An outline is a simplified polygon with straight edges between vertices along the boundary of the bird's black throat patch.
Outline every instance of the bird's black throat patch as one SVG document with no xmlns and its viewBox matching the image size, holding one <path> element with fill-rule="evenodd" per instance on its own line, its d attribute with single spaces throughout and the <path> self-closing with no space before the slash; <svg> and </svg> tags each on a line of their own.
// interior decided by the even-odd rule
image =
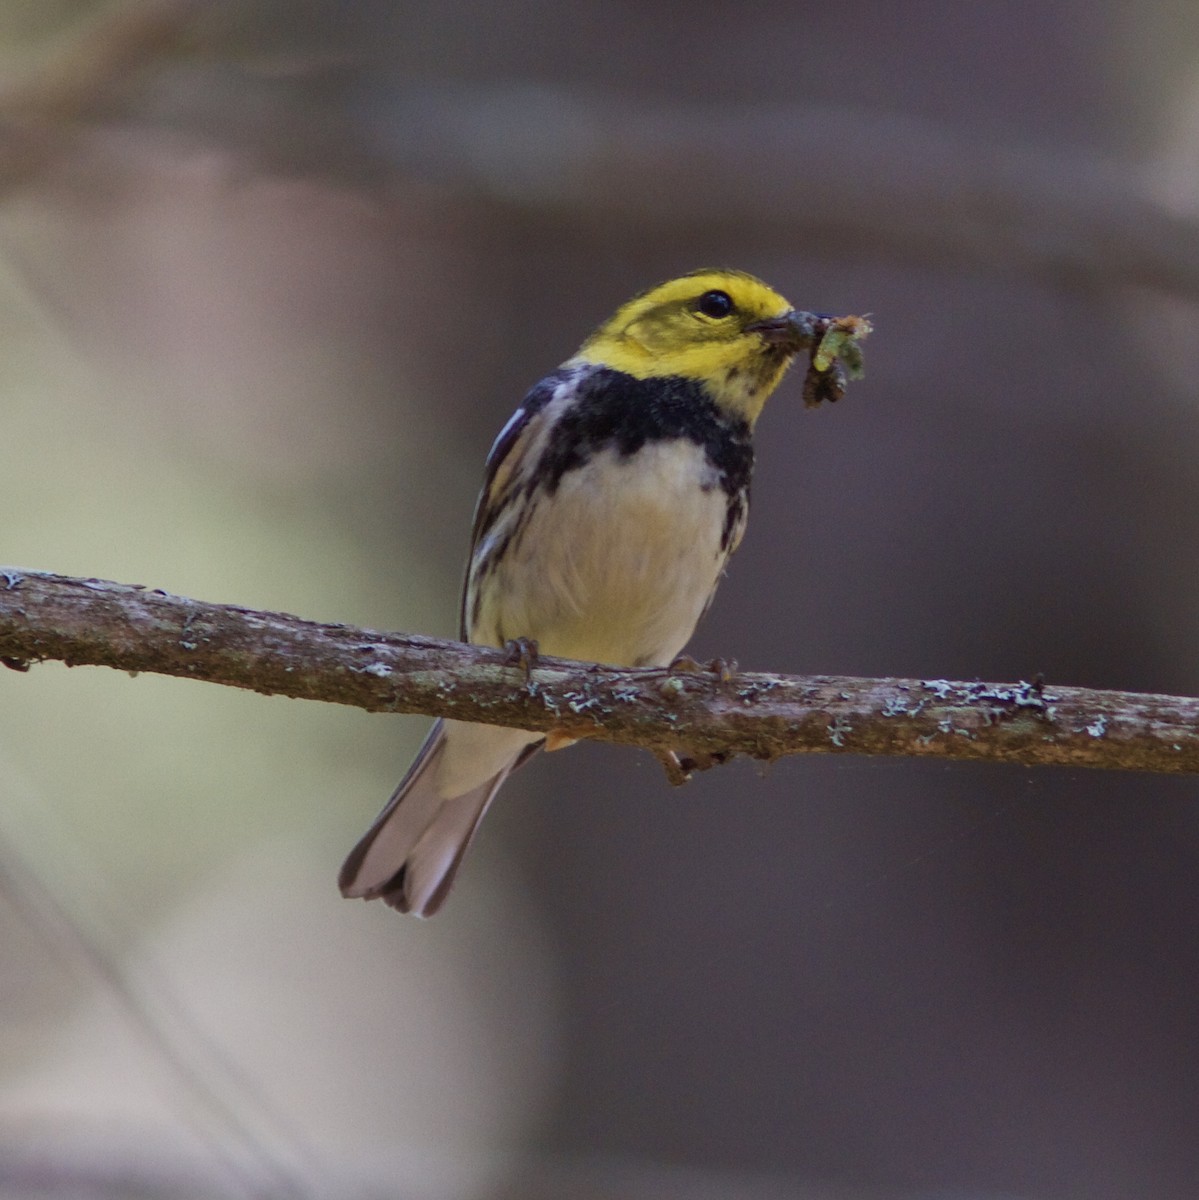
<svg viewBox="0 0 1199 1200">
<path fill-rule="evenodd" d="M 585 370 L 577 380 L 577 398 L 555 423 L 535 483 L 553 495 L 565 473 L 584 464 L 594 453 L 610 447 L 626 459 L 654 441 L 685 439 L 702 448 L 731 504 L 743 506 L 747 499 L 754 461 L 750 427 L 746 419 L 724 412 L 697 381 L 678 376 L 638 378 L 610 368 L 601 367 Z M 532 413 L 548 402 L 565 375 L 560 371 L 543 382 L 527 396 L 524 407 Z"/>
</svg>

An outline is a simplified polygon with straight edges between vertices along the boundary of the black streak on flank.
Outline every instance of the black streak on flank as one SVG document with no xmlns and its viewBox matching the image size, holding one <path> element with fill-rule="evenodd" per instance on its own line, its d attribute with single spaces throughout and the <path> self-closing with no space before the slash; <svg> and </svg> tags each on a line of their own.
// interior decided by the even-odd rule
<svg viewBox="0 0 1199 1200">
<path fill-rule="evenodd" d="M 748 491 L 729 496 L 722 533 L 721 544 L 721 551 L 725 553 L 729 552 L 735 536 L 739 534 L 743 527 L 746 515 Z"/>
<path fill-rule="evenodd" d="M 510 492 L 528 479 L 528 464 L 517 463 L 506 486 L 500 494 L 491 495 L 492 482 L 499 468 L 504 462 L 531 421 L 552 399 L 557 389 L 568 376 L 567 372 L 559 371 L 543 379 L 528 392 L 519 409 L 519 419 L 513 419 L 497 439 L 490 452 L 486 463 L 484 483 L 476 510 L 472 534 L 472 548 L 485 536 L 506 504 Z"/>
<path fill-rule="evenodd" d="M 594 452 L 613 446 L 621 457 L 630 457 L 651 441 L 687 439 L 703 449 L 730 501 L 743 506 L 749 487 L 754 460 L 749 424 L 743 419 L 723 413 L 697 382 L 676 376 L 639 379 L 608 368 L 596 368 L 578 379 L 579 402 L 560 418 L 551 436 L 537 480 L 528 483 L 542 486 L 552 495 L 565 473 L 582 465 Z"/>
</svg>

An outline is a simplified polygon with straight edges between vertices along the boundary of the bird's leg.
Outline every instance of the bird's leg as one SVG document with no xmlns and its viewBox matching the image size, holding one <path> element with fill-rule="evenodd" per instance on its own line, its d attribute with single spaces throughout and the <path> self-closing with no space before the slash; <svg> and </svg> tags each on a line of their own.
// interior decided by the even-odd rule
<svg viewBox="0 0 1199 1200">
<path fill-rule="evenodd" d="M 722 683 L 729 683 L 737 673 L 738 667 L 736 660 L 719 657 L 713 659 L 704 666 L 688 655 L 680 655 L 670 663 L 668 669 L 669 673 L 709 674 L 715 675 Z"/>
<path fill-rule="evenodd" d="M 523 669 L 526 677 L 526 684 L 531 683 L 531 671 L 537 663 L 539 656 L 539 646 L 536 640 L 523 637 L 519 637 L 505 641 L 504 650 L 508 664 Z"/>
<path fill-rule="evenodd" d="M 656 752 L 656 756 L 664 768 L 668 782 L 673 786 L 680 786 L 688 782 L 691 777 L 690 760 L 678 753 L 664 750 Z"/>
<path fill-rule="evenodd" d="M 677 787 L 689 781 L 694 772 L 707 770 L 727 762 L 734 756 L 730 753 L 721 751 L 711 752 L 658 751 L 656 755 L 663 766 L 669 783 Z"/>
<path fill-rule="evenodd" d="M 729 683 L 738 672 L 738 664 L 736 660 L 730 658 L 716 657 L 707 664 L 706 670 L 715 675 L 723 683 Z"/>
</svg>

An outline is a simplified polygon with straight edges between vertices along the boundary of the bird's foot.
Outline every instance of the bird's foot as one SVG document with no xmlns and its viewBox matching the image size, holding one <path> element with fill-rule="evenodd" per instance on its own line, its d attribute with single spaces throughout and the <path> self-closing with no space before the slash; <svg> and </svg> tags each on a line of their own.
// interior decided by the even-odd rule
<svg viewBox="0 0 1199 1200">
<path fill-rule="evenodd" d="M 690 781 L 692 771 L 685 764 L 688 760 L 683 756 L 673 751 L 657 751 L 656 756 L 664 769 L 669 783 L 673 786 L 680 786 Z"/>
<path fill-rule="evenodd" d="M 523 637 L 519 637 L 505 642 L 504 649 L 508 665 L 524 669 L 526 684 L 531 683 L 531 673 L 539 658 L 539 646 L 536 640 Z"/>
<path fill-rule="evenodd" d="M 665 771 L 669 783 L 676 787 L 688 782 L 696 771 L 704 771 L 728 761 L 734 756 L 730 753 L 722 751 L 706 752 L 658 751 L 657 756 Z"/>
<path fill-rule="evenodd" d="M 719 657 L 710 660 L 706 665 L 702 665 L 689 655 L 680 655 L 671 662 L 667 670 L 672 673 L 709 674 L 715 675 L 722 683 L 729 683 L 737 673 L 738 667 L 736 660 Z"/>
</svg>

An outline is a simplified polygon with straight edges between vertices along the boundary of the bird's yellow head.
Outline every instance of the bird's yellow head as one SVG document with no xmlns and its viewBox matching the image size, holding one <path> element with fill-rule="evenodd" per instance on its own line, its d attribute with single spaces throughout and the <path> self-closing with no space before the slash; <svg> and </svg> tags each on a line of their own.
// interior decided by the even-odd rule
<svg viewBox="0 0 1199 1200">
<path fill-rule="evenodd" d="M 811 332 L 783 297 L 754 276 L 737 271 L 704 269 L 661 284 L 631 299 L 588 338 L 571 362 L 603 365 L 642 379 L 657 376 L 678 376 L 700 382 L 716 403 L 753 423 L 798 351 L 812 344 Z"/>
</svg>

